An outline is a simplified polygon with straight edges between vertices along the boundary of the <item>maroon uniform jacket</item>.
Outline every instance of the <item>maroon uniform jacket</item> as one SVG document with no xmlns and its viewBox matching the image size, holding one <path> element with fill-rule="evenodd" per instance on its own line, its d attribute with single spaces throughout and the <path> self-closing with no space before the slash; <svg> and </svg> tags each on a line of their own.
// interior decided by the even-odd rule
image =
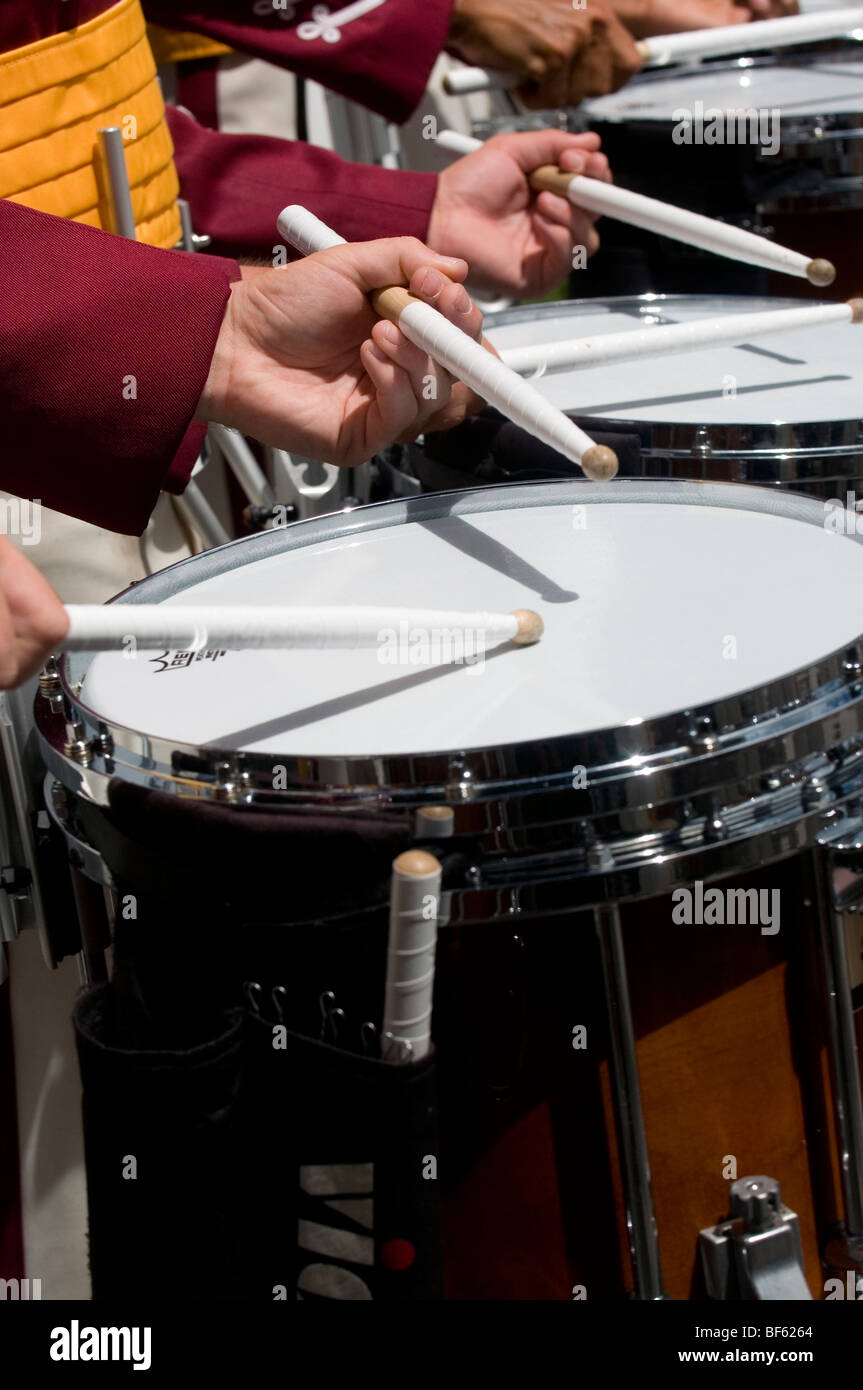
<svg viewBox="0 0 863 1390">
<path fill-rule="evenodd" d="M 154 249 L 0 200 L 0 401 L 5 419 L 0 450 L 0 487 L 117 531 L 138 534 L 144 527 L 161 490 L 182 491 L 200 448 L 204 427 L 190 423 L 206 379 L 231 283 L 240 275 L 235 260 Z M 278 240 L 275 217 L 286 203 L 303 202 L 349 240 L 402 235 L 425 236 L 436 185 L 434 176 L 355 165 L 309 145 L 263 137 L 223 135 L 203 128 L 181 110 L 168 110 L 182 192 L 190 202 L 195 230 L 212 235 L 216 252 L 270 257 Z M 404 119 L 419 99 L 449 26 L 453 0 L 389 0 L 344 27 L 337 42 L 301 40 L 295 26 L 311 15 L 312 4 L 296 3 L 292 22 L 278 9 L 241 0 L 144 2 L 147 17 L 172 28 L 196 30 L 308 76 L 394 120 Z M 110 7 L 111 0 L 1 0 L 0 53 L 90 20 Z M 0 123 L 14 120 L 14 104 L 0 107 Z"/>
</svg>

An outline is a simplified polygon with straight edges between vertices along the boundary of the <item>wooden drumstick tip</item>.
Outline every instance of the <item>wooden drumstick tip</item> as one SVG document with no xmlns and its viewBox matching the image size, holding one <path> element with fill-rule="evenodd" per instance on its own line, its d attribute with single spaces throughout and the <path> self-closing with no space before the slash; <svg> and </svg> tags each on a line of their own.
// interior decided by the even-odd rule
<svg viewBox="0 0 863 1390">
<path fill-rule="evenodd" d="M 863 298 L 855 298 L 849 301 L 849 306 L 852 311 L 852 323 L 863 323 Z"/>
<path fill-rule="evenodd" d="M 586 475 L 593 481 L 608 481 L 617 475 L 619 468 L 619 461 L 615 452 L 606 446 L 594 445 L 585 452 L 581 460 L 581 466 Z"/>
<path fill-rule="evenodd" d="M 440 863 L 434 856 L 425 851 L 419 850 L 409 850 L 400 854 L 393 862 L 393 870 L 407 877 L 424 878 L 432 876 L 440 872 Z"/>
<path fill-rule="evenodd" d="M 531 610 L 515 610 L 512 615 L 517 621 L 517 631 L 510 641 L 517 645 L 531 645 L 539 641 L 544 631 L 544 623 L 540 615 Z"/>
<path fill-rule="evenodd" d="M 832 284 L 836 278 L 836 267 L 826 259 L 813 259 L 807 267 L 807 278 L 812 285 L 818 287 L 826 287 Z"/>
</svg>

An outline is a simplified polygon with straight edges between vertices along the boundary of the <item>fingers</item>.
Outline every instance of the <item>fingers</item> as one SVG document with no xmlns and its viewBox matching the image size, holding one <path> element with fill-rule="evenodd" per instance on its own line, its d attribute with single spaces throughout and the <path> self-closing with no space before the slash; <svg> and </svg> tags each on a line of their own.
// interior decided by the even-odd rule
<svg viewBox="0 0 863 1390">
<path fill-rule="evenodd" d="M 362 344 L 360 351 L 361 361 L 376 392 L 378 413 L 383 437 L 390 440 L 401 437 L 425 415 L 430 414 L 436 403 L 434 399 L 427 403 L 429 409 L 422 411 L 423 392 L 430 388 L 436 396 L 442 388 L 449 396 L 449 384 L 441 382 L 425 355 L 417 353 L 398 330 L 391 325 L 375 325 L 374 337 Z"/>
<path fill-rule="evenodd" d="M 5 690 L 12 688 L 18 681 L 19 662 L 13 622 L 7 601 L 0 586 L 0 689 Z"/>
<path fill-rule="evenodd" d="M 570 158 L 586 159 L 597 154 L 600 149 L 600 137 L 594 132 L 574 134 L 558 130 L 548 129 L 493 137 L 486 142 L 485 149 L 502 149 L 526 173 L 544 164 L 559 164 L 565 152 L 572 151 Z"/>
<path fill-rule="evenodd" d="M 50 653 L 60 645 L 68 630 L 68 617 L 62 604 L 43 576 L 5 537 L 0 537 L 0 656 L 0 688 L 6 689 L 21 682 L 37 671 Z"/>
<path fill-rule="evenodd" d="M 363 293 L 393 285 L 409 284 L 414 273 L 421 268 L 435 270 L 451 281 L 460 282 L 466 278 L 468 271 L 467 262 L 462 258 L 453 258 L 438 254 L 416 238 L 400 237 L 338 246 L 324 252 L 317 253 L 321 261 L 349 276 Z"/>
<path fill-rule="evenodd" d="M 571 264 L 571 254 L 573 246 L 584 247 L 589 258 L 599 247 L 599 236 L 594 225 L 597 219 L 592 215 L 575 206 L 567 200 L 544 190 L 537 198 L 535 209 L 537 217 L 542 223 L 542 231 L 547 242 L 554 246 L 561 263 L 561 276 Z"/>
<path fill-rule="evenodd" d="M 479 339 L 482 329 L 482 313 L 473 302 L 465 289 L 460 285 L 450 283 L 433 267 L 424 265 L 415 271 L 409 282 L 411 292 L 436 308 L 458 327 L 473 337 Z"/>
<path fill-rule="evenodd" d="M 576 174 L 583 174 L 589 177 L 610 183 L 613 182 L 613 175 L 607 158 L 602 152 L 585 156 L 578 150 L 565 150 L 560 157 L 559 166 L 562 170 Z"/>
<path fill-rule="evenodd" d="M 379 394 L 379 406 L 383 428 L 400 438 L 412 438 L 426 428 L 431 420 L 446 421 L 448 427 L 463 418 L 467 410 L 482 408 L 479 399 L 460 383 L 454 385 L 447 372 L 407 339 L 393 323 L 381 321 L 373 327 L 371 340 L 363 345 L 362 360 Z M 482 336 L 482 316 L 462 286 L 450 282 L 432 266 L 422 266 L 412 275 L 409 289 L 418 297 L 429 303 L 465 333 L 480 341 Z"/>
</svg>

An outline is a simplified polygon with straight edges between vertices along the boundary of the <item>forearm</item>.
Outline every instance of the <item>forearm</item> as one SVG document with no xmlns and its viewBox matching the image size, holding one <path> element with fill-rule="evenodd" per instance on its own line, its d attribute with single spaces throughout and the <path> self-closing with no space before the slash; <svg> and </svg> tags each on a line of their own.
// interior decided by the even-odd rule
<svg viewBox="0 0 863 1390">
<path fill-rule="evenodd" d="M 168 117 L 183 197 L 189 201 L 195 230 L 213 237 L 213 250 L 234 256 L 257 257 L 272 262 L 274 248 L 280 241 L 276 226 L 277 215 L 287 203 L 303 203 L 349 241 L 408 235 L 424 240 L 437 188 L 437 176 L 350 163 L 323 149 L 271 137 L 227 135 L 204 129 L 183 111 L 168 107 Z"/>
<path fill-rule="evenodd" d="M 387 0 L 340 28 L 338 42 L 326 42 L 322 36 L 309 39 L 299 38 L 299 25 L 312 19 L 312 1 L 296 4 L 297 15 L 287 21 L 285 9 L 271 8 L 259 15 L 249 0 L 176 0 L 143 0 L 147 18 L 166 27 L 203 33 L 240 51 L 266 60 L 313 80 L 395 122 L 405 122 L 421 99 L 437 56 L 446 45 L 454 0 Z M 347 7 L 334 2 L 329 8 L 334 14 Z"/>
<path fill-rule="evenodd" d="M 207 376 L 232 282 L 240 272 L 233 262 L 152 248 L 0 200 L 0 289 L 4 311 L 0 342 L 0 401 L 3 417 L 0 487 L 115 531 L 136 534 L 143 530 L 162 489 L 180 490 L 188 476 L 203 427 L 190 428 Z"/>
</svg>

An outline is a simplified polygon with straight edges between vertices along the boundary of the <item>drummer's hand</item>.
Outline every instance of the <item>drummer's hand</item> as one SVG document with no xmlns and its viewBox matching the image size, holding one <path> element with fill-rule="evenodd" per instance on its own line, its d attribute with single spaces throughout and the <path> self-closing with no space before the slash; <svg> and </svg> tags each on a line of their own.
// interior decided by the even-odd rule
<svg viewBox="0 0 863 1390">
<path fill-rule="evenodd" d="M 744 0 L 751 12 L 753 19 L 760 20 L 790 16 L 800 13 L 800 6 L 797 0 Z M 837 1 L 836 8 L 841 8 Z"/>
<path fill-rule="evenodd" d="M 480 338 L 482 317 L 461 284 L 467 273 L 465 261 L 439 255 L 411 237 L 339 246 L 276 269 L 243 267 L 243 279 L 233 285 L 207 382 L 196 412 L 197 418 L 233 426 L 262 442 L 339 465 L 357 465 L 397 438 L 415 437 L 432 422 L 455 424 L 479 400 L 374 312 L 367 297 L 371 289 L 404 284 L 474 338 Z"/>
<path fill-rule="evenodd" d="M 558 285 L 573 267 L 572 247 L 582 245 L 590 256 L 599 246 L 594 217 L 550 192 L 534 193 L 525 176 L 542 164 L 558 164 L 565 170 L 609 181 L 611 177 L 605 156 L 599 153 L 600 138 L 593 133 L 577 135 L 547 130 L 492 137 L 481 149 L 453 163 L 441 174 L 429 224 L 428 241 L 441 253 L 464 256 L 470 263 L 470 284 L 480 290 L 526 297 L 541 295 Z"/>
<path fill-rule="evenodd" d="M 614 9 L 637 39 L 749 22 L 753 18 L 767 17 L 754 11 L 761 0 L 611 0 Z M 779 11 L 774 4 L 775 13 L 789 13 L 788 9 Z M 774 0 L 763 0 L 768 6 Z"/>
<path fill-rule="evenodd" d="M 568 0 L 455 0 L 447 46 L 466 62 L 511 72 L 528 84 L 519 93 L 526 104 L 538 108 L 577 104 L 586 97 L 603 95 L 620 87 L 643 65 L 634 41 L 605 0 L 590 0 L 585 8 L 577 8 Z"/>
<path fill-rule="evenodd" d="M 62 604 L 48 583 L 31 562 L 4 536 L 0 536 L 0 689 L 10 689 L 20 684 L 39 670 L 48 656 L 60 646 L 68 631 L 68 618 Z"/>
</svg>

